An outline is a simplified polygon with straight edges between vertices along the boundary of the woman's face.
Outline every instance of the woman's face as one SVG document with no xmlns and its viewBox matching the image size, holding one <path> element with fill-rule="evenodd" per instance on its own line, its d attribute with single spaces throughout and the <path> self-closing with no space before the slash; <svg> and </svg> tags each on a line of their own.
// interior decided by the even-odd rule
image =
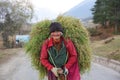
<svg viewBox="0 0 120 80">
<path fill-rule="evenodd" d="M 58 31 L 53 32 L 51 34 L 51 38 L 52 36 L 53 40 L 57 42 L 58 41 L 59 41 L 62 34 L 62 32 Z"/>
</svg>

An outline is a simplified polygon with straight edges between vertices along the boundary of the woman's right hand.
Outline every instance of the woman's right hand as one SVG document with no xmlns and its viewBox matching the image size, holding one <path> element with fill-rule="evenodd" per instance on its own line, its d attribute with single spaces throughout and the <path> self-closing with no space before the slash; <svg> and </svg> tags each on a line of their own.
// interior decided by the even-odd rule
<svg viewBox="0 0 120 80">
<path fill-rule="evenodd" d="M 58 69 L 59 68 L 53 67 L 51 70 L 56 77 L 58 77 L 58 71 L 57 73 Z"/>
</svg>

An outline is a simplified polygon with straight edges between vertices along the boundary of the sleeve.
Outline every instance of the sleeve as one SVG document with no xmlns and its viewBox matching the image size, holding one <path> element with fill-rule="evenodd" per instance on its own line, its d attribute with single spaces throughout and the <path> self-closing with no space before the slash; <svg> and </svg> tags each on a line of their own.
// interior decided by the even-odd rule
<svg viewBox="0 0 120 80">
<path fill-rule="evenodd" d="M 52 66 L 48 60 L 47 45 L 47 41 L 45 41 L 42 46 L 40 58 L 40 62 L 41 62 L 43 66 L 47 68 L 47 70 L 51 70 L 53 68 L 53 64 Z"/>
<path fill-rule="evenodd" d="M 68 70 L 77 60 L 77 53 L 74 45 L 72 41 L 70 39 L 68 42 L 68 48 L 67 48 L 69 56 L 68 55 L 68 60 L 66 64 L 65 65 L 65 66 Z"/>
</svg>

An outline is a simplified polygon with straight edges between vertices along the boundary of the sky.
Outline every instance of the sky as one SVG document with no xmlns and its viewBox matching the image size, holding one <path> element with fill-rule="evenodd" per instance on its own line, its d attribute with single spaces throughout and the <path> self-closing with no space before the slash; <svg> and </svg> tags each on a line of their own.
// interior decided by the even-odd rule
<svg viewBox="0 0 120 80">
<path fill-rule="evenodd" d="M 36 21 L 34 22 L 46 19 L 53 19 L 59 15 L 59 14 L 63 14 L 65 12 L 69 10 L 75 6 L 83 1 L 84 0 L 31 0 L 32 3 L 35 11 L 35 13 L 33 21 Z"/>
</svg>

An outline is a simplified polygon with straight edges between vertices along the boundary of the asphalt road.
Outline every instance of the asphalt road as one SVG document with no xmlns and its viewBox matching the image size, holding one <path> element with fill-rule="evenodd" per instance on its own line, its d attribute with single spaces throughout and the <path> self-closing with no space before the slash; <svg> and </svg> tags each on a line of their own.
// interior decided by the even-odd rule
<svg viewBox="0 0 120 80">
<path fill-rule="evenodd" d="M 7 63 L 1 64 L 0 65 L 0 80 L 38 80 L 38 78 L 39 78 L 36 70 L 33 70 L 35 69 L 31 67 L 31 64 L 29 59 L 22 50 L 21 52 L 20 50 L 19 54 L 11 58 Z M 116 73 L 115 71 L 100 65 L 95 63 L 92 63 L 91 71 L 90 72 L 85 74 L 80 77 L 82 77 L 81 80 L 120 80 L 120 75 L 117 71 Z M 47 78 L 44 79 L 47 80 Z"/>
</svg>

